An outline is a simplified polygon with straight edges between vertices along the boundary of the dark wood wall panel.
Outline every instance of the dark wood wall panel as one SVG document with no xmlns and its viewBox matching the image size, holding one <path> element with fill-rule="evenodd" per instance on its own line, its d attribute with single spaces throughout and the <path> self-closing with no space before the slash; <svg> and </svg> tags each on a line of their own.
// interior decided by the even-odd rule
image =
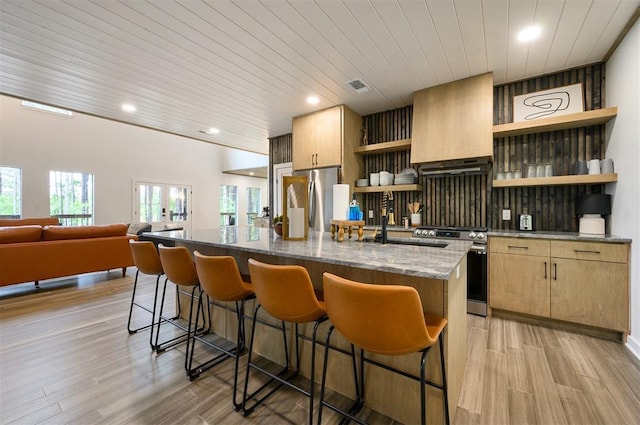
<svg viewBox="0 0 640 425">
<path fill-rule="evenodd" d="M 269 169 L 268 173 L 269 189 L 269 204 L 271 207 L 274 203 L 273 194 L 271 188 L 273 188 L 273 168 L 274 164 L 280 164 L 290 162 L 292 161 L 292 133 L 269 138 Z M 270 211 L 274 211 L 272 207 Z"/>
<path fill-rule="evenodd" d="M 393 192 L 394 197 L 393 206 L 397 224 L 401 225 L 403 216 L 408 216 L 407 206 L 409 202 L 419 201 L 423 204 L 422 221 L 424 225 L 481 227 L 487 225 L 487 192 L 488 176 L 469 176 L 429 177 L 420 176 L 418 181 L 422 186 L 422 192 Z M 368 144 L 373 144 L 411 138 L 412 119 L 413 107 L 410 105 L 402 108 L 364 116 L 363 123 Z M 363 177 L 368 177 L 371 172 L 388 171 L 395 174 L 405 168 L 411 167 L 418 171 L 418 165 L 410 164 L 410 150 L 365 156 Z M 362 204 L 365 211 L 374 210 L 374 219 L 367 222 L 379 224 L 383 196 L 377 192 L 372 194 L 364 194 Z"/>
<path fill-rule="evenodd" d="M 605 146 L 605 129 L 603 125 L 575 129 L 496 139 L 494 141 L 494 155 L 493 178 L 500 172 L 516 171 L 520 170 L 526 178 L 528 165 L 552 164 L 554 175 L 569 175 L 573 173 L 573 164 L 578 160 L 587 160 L 595 158 L 604 158 Z M 578 194 L 591 193 L 603 193 L 604 185 L 552 186 L 516 188 L 496 188 L 491 190 L 489 216 L 490 227 L 498 229 L 514 229 L 516 225 L 515 217 L 523 212 L 533 214 L 537 230 L 577 232 L 578 224 L 575 214 L 575 199 Z M 579 83 L 583 85 L 583 99 L 585 111 L 604 108 L 605 64 L 596 64 L 535 78 L 494 87 L 494 125 L 512 122 L 514 96 Z M 501 220 L 501 209 L 510 209 L 514 219 L 507 221 Z"/>
<path fill-rule="evenodd" d="M 425 206 L 422 215 L 422 223 L 428 225 L 448 226 L 487 227 L 498 229 L 514 229 L 517 215 L 525 212 L 533 214 L 537 229 L 548 231 L 577 231 L 578 225 L 575 215 L 575 198 L 580 193 L 604 193 L 604 185 L 593 185 L 517 188 L 492 188 L 492 181 L 499 172 L 520 170 L 524 177 L 529 164 L 552 163 L 554 175 L 571 175 L 574 161 L 605 157 L 605 130 L 603 125 L 583 128 L 504 138 L 494 140 L 494 165 L 489 175 L 481 176 L 418 177 L 423 190 L 419 192 L 393 192 L 394 199 L 390 206 L 394 209 L 397 226 L 401 224 L 401 216 L 407 216 L 407 202 L 421 201 Z M 494 87 L 494 125 L 512 122 L 513 96 L 582 82 L 585 110 L 605 108 L 605 64 L 595 64 Z M 409 105 L 401 108 L 363 116 L 363 137 L 368 144 L 411 138 L 413 106 Z M 395 173 L 407 167 L 418 169 L 418 165 L 410 165 L 410 151 L 396 152 L 364 156 L 363 178 L 373 172 L 386 171 Z M 270 138 L 270 165 L 291 161 L 291 134 Z M 379 224 L 382 204 L 382 193 L 370 193 L 358 195 L 366 218 L 368 210 L 374 210 L 374 219 L 366 219 L 368 224 Z M 511 210 L 512 221 L 501 221 L 503 207 Z"/>
</svg>

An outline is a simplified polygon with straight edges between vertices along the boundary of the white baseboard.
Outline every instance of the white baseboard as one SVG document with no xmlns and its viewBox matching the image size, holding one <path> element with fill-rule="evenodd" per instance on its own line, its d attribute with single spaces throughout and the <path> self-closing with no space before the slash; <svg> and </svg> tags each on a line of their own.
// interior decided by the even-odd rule
<svg viewBox="0 0 640 425">
<path fill-rule="evenodd" d="M 640 360 L 640 340 L 637 339 L 632 336 L 628 336 L 626 345 L 629 350 Z"/>
</svg>

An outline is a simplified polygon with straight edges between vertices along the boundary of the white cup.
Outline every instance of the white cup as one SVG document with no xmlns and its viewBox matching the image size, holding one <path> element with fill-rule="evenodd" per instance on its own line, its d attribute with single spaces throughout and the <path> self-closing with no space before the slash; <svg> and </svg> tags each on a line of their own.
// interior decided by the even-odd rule
<svg viewBox="0 0 640 425">
<path fill-rule="evenodd" d="M 545 165 L 543 164 L 538 164 L 536 168 L 537 172 L 536 173 L 536 177 L 545 177 Z"/>
<path fill-rule="evenodd" d="M 419 213 L 413 213 L 410 215 L 411 221 L 411 225 L 412 227 L 416 227 L 420 226 L 421 222 L 421 214 Z"/>
<path fill-rule="evenodd" d="M 553 175 L 553 168 L 552 164 L 546 164 L 545 167 L 545 177 L 552 177 Z"/>
<path fill-rule="evenodd" d="M 537 177 L 536 170 L 536 166 L 534 165 L 529 165 L 527 169 L 527 178 L 535 178 Z"/>
<path fill-rule="evenodd" d="M 591 159 L 593 160 L 589 160 L 587 164 L 589 172 L 588 173 L 589 175 L 593 175 L 600 174 L 600 160 L 598 159 Z"/>
<path fill-rule="evenodd" d="M 611 159 L 605 159 L 600 161 L 600 166 L 602 175 L 603 174 L 609 174 L 614 173 L 614 169 L 613 160 Z"/>
<path fill-rule="evenodd" d="M 379 184 L 382 186 L 386 186 L 390 185 L 390 173 L 386 171 L 381 171 L 379 174 Z"/>
<path fill-rule="evenodd" d="M 378 173 L 371 173 L 370 176 L 369 182 L 370 186 L 379 186 L 380 182 L 380 174 Z"/>
<path fill-rule="evenodd" d="M 509 171 L 507 172 L 506 173 L 506 179 L 513 179 L 514 177 L 514 173 L 510 171 Z"/>
</svg>

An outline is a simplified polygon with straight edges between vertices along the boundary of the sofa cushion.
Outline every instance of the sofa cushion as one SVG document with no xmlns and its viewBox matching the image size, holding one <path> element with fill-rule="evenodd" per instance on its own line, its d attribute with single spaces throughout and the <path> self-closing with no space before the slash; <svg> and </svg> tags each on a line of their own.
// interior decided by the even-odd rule
<svg viewBox="0 0 640 425">
<path fill-rule="evenodd" d="M 124 224 L 110 224 L 108 225 L 102 225 L 84 226 L 72 227 L 46 226 L 43 230 L 43 240 L 48 241 L 58 240 L 79 239 L 119 236 L 125 236 L 127 232 L 127 226 Z"/>
<path fill-rule="evenodd" d="M 37 225 L 41 226 L 54 225 L 59 225 L 59 219 L 55 217 L 45 217 L 41 218 L 35 218 L 13 219 L 0 219 L 0 226 L 14 226 Z"/>
<path fill-rule="evenodd" d="M 31 242 L 37 242 L 42 240 L 42 234 L 43 230 L 41 226 L 37 225 L 26 225 L 24 226 L 12 226 L 0 227 L 0 244 Z"/>
</svg>

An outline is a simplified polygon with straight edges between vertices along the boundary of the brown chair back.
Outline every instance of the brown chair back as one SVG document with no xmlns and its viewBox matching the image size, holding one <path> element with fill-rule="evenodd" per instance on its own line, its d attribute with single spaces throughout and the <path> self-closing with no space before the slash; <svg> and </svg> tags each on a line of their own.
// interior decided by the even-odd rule
<svg viewBox="0 0 640 425">
<path fill-rule="evenodd" d="M 134 263 L 140 272 L 150 275 L 160 275 L 164 273 L 160 258 L 154 244 L 149 241 L 143 241 L 129 240 L 129 244 L 131 251 Z"/>
<path fill-rule="evenodd" d="M 216 300 L 229 302 L 242 300 L 254 293 L 253 289 L 251 285 L 243 281 L 235 259 L 230 256 L 207 256 L 195 251 L 194 254 L 195 266 L 202 289 L 212 298 Z"/>
<path fill-rule="evenodd" d="M 386 355 L 401 355 L 417 352 L 434 344 L 438 336 L 432 337 L 428 331 L 419 295 L 414 288 L 406 286 L 366 284 L 345 279 L 329 273 L 323 273 L 323 290 L 328 316 L 335 328 L 349 341 L 359 347 L 371 352 Z"/>
<path fill-rule="evenodd" d="M 184 247 L 166 247 L 159 243 L 158 247 L 160 258 L 166 277 L 175 284 L 186 286 L 194 286 L 199 283 L 197 273 L 195 267 L 188 250 Z"/>
<path fill-rule="evenodd" d="M 308 273 L 306 269 L 300 266 L 290 265 L 273 265 L 260 262 L 254 259 L 249 259 L 248 263 L 252 284 L 260 305 L 272 316 L 278 319 L 295 323 L 304 323 L 314 321 L 326 315 L 324 303 L 318 300 Z"/>
</svg>

